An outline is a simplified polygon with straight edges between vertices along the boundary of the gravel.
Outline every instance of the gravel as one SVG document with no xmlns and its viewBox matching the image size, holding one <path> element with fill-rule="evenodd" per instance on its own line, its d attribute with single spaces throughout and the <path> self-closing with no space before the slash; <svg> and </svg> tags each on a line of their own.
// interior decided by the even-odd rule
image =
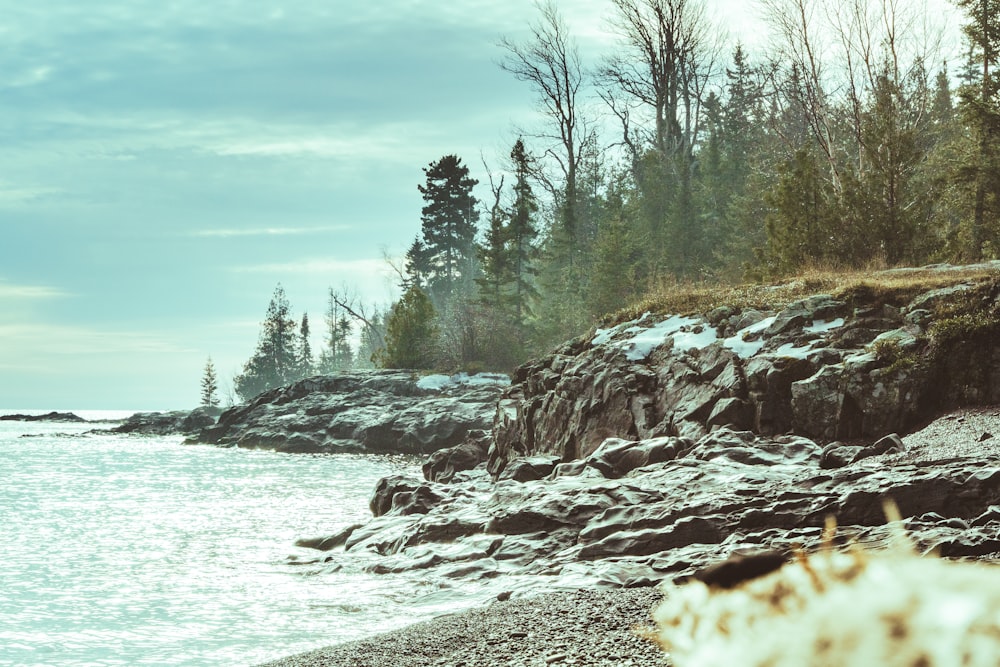
<svg viewBox="0 0 1000 667">
<path fill-rule="evenodd" d="M 649 612 L 663 597 L 655 588 L 586 590 L 493 602 L 489 607 L 444 616 L 372 638 L 324 648 L 271 662 L 262 667 L 363 667 L 368 666 L 421 667 L 432 666 L 465 667 L 586 665 L 590 667 L 667 667 L 670 663 L 659 646 L 637 636 L 636 631 L 651 624 Z"/>
</svg>

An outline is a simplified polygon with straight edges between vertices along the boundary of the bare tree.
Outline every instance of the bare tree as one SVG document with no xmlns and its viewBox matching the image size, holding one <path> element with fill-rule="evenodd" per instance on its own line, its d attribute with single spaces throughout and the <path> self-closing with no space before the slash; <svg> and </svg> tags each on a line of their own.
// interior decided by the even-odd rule
<svg viewBox="0 0 1000 667">
<path fill-rule="evenodd" d="M 620 51 L 604 60 L 598 72 L 603 98 L 622 123 L 624 145 L 631 151 L 633 176 L 644 194 L 644 215 L 654 244 L 662 249 L 667 270 L 679 275 L 693 275 L 707 254 L 706 234 L 700 226 L 694 199 L 695 158 L 703 117 L 703 105 L 708 97 L 710 84 L 719 77 L 718 55 L 722 44 L 706 17 L 702 0 L 611 0 L 616 12 L 610 23 L 620 39 Z"/>
<path fill-rule="evenodd" d="M 555 162 L 563 179 L 563 187 L 561 191 L 548 182 L 554 196 L 563 202 L 563 225 L 571 243 L 575 246 L 577 233 L 577 177 L 580 166 L 585 158 L 587 139 L 592 132 L 581 114 L 581 92 L 585 79 L 584 70 L 578 48 L 553 0 L 543 0 L 536 5 L 540 15 L 539 20 L 530 26 L 531 36 L 524 44 L 503 37 L 498 44 L 508 53 L 499 66 L 520 80 L 529 83 L 538 95 L 541 110 L 551 123 L 551 130 L 535 136 L 555 144 L 544 153 Z"/>
<path fill-rule="evenodd" d="M 824 69 L 823 45 L 816 34 L 821 31 L 817 24 L 816 14 L 822 3 L 814 0 L 761 0 L 768 22 L 777 32 L 777 59 L 787 63 L 794 74 L 795 86 L 785 91 L 798 107 L 808 127 L 828 166 L 831 180 L 836 190 L 841 190 L 841 176 L 836 153 L 834 110 L 825 83 L 826 73 Z"/>
<path fill-rule="evenodd" d="M 602 97 L 623 124 L 625 142 L 634 152 L 638 149 L 634 138 L 630 137 L 631 117 L 630 110 L 640 106 L 652 113 L 653 127 L 649 140 L 658 152 L 665 156 L 679 152 L 692 153 L 697 140 L 702 107 L 709 82 L 715 75 L 720 42 L 711 36 L 711 29 L 700 0 L 611 0 L 617 12 L 610 22 L 622 41 L 622 52 L 606 58 L 597 74 L 603 86 Z"/>
</svg>

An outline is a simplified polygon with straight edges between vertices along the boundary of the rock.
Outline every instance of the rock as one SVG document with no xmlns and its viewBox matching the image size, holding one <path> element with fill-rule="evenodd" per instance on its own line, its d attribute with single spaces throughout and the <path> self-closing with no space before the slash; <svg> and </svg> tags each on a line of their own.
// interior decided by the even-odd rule
<svg viewBox="0 0 1000 667">
<path fill-rule="evenodd" d="M 345 544 L 353 532 L 362 526 L 362 524 L 354 524 L 347 527 L 335 534 L 330 536 L 313 538 L 303 538 L 296 541 L 294 545 L 298 546 L 323 551 L 328 551 Z"/>
<path fill-rule="evenodd" d="M 0 415 L 0 421 L 17 421 L 34 422 L 38 421 L 53 422 L 67 422 L 76 423 L 88 421 L 73 413 L 61 412 L 52 411 L 48 413 L 40 415 L 16 414 L 12 414 Z"/>
<path fill-rule="evenodd" d="M 188 435 L 200 432 L 204 429 L 214 425 L 221 411 L 217 408 L 210 408 L 203 406 L 190 411 L 154 412 L 144 412 L 133 414 L 118 426 L 110 429 L 111 432 L 118 433 L 150 435 Z"/>
<path fill-rule="evenodd" d="M 485 431 L 471 432 L 469 438 L 464 442 L 453 447 L 440 449 L 432 453 L 425 461 L 422 467 L 422 471 L 425 479 L 432 482 L 447 483 L 453 480 L 456 473 L 474 468 L 487 460 L 490 437 Z"/>
<path fill-rule="evenodd" d="M 825 448 L 802 436 L 767 436 L 721 428 L 693 442 L 667 437 L 631 441 L 608 439 L 587 460 L 559 464 L 546 479 L 537 472 L 521 481 L 509 479 L 494 482 L 482 468 L 462 473 L 446 486 L 400 476 L 383 480 L 371 504 L 377 518 L 350 533 L 343 551 L 330 551 L 331 559 L 358 558 L 378 572 L 427 571 L 429 578 L 473 577 L 547 575 L 533 585 L 558 587 L 583 580 L 607 586 L 645 585 L 669 577 L 689 577 L 730 556 L 820 548 L 827 516 L 835 516 L 843 539 L 868 544 L 888 544 L 894 533 L 886 524 L 881 502 L 892 497 L 907 520 L 906 530 L 921 550 L 938 549 L 953 557 L 978 557 L 1000 550 L 1000 471 L 990 450 L 956 457 L 945 442 L 940 451 L 925 448 L 900 451 L 897 437 L 884 438 L 865 448 L 834 443 Z M 878 465 L 848 464 L 861 449 L 881 457 Z M 511 472 L 532 467 L 531 461 L 508 467 Z M 555 465 L 555 457 L 546 457 L 546 467 Z M 720 582 L 737 576 L 719 574 Z"/>
<path fill-rule="evenodd" d="M 891 452 L 901 452 L 905 451 L 905 446 L 898 434 L 893 433 L 881 438 L 870 446 L 861 448 L 853 457 L 852 462 L 855 462 L 867 458 Z"/>
<path fill-rule="evenodd" d="M 369 507 L 374 517 L 379 517 L 385 515 L 393 508 L 395 495 L 401 493 L 411 493 L 421 485 L 402 475 L 395 475 L 382 478 L 378 482 L 369 502 Z"/>
<path fill-rule="evenodd" d="M 203 430 L 191 442 L 305 453 L 364 452 L 427 455 L 441 449 L 459 446 L 491 428 L 498 398 L 507 385 L 499 376 L 475 377 L 454 381 L 421 383 L 420 378 L 410 371 L 352 371 L 305 379 L 288 386 L 265 392 L 246 404 L 229 409 L 221 415 L 216 425 Z M 468 449 L 452 461 L 460 466 L 473 451 Z M 448 462 L 440 463 L 442 472 L 448 468 Z"/>
<path fill-rule="evenodd" d="M 543 479 L 552 474 L 559 461 L 558 457 L 538 456 L 518 459 L 506 467 L 498 477 L 498 481 L 509 480 L 524 482 Z"/>
<path fill-rule="evenodd" d="M 988 424 L 969 422 L 976 430 L 961 447 L 948 443 L 906 448 L 898 435 L 927 419 L 952 401 L 1000 400 L 1000 280 L 984 281 L 956 293 L 991 310 L 941 324 L 940 295 L 908 306 L 903 299 L 889 303 L 879 289 L 860 287 L 842 300 L 825 294 L 767 312 L 718 308 L 704 317 L 651 315 L 595 331 L 514 372 L 513 383 L 492 404 L 492 442 L 467 429 L 456 443 L 445 434 L 432 438 L 448 445 L 425 464 L 425 479 L 387 478 L 380 483 L 371 503 L 374 519 L 345 538 L 344 551 L 331 551 L 331 559 L 359 558 L 371 571 L 419 570 L 434 582 L 461 576 L 482 578 L 543 574 L 531 586 L 635 585 L 691 576 L 734 555 L 818 550 L 829 517 L 836 518 L 842 542 L 888 545 L 897 529 L 885 525 L 884 500 L 892 498 L 918 550 L 984 559 L 1000 549 L 1000 469 L 991 439 L 973 442 Z M 350 428 L 361 413 L 390 437 L 396 417 L 422 396 L 407 389 L 383 391 L 405 381 L 392 374 L 381 377 L 381 394 L 363 383 L 350 392 L 350 410 L 329 412 L 331 379 L 286 389 L 232 416 L 255 438 L 267 433 L 315 435 L 324 423 L 326 442 L 362 441 Z M 747 580 L 778 561 L 748 559 L 712 586 Z M 271 430 L 255 436 L 249 409 Z M 420 441 L 418 426 L 410 417 L 410 443 Z"/>
<path fill-rule="evenodd" d="M 825 469 L 841 468 L 855 460 L 855 456 L 864 449 L 863 447 L 846 445 L 838 441 L 836 441 L 824 447 L 820 460 L 820 468 Z"/>
</svg>

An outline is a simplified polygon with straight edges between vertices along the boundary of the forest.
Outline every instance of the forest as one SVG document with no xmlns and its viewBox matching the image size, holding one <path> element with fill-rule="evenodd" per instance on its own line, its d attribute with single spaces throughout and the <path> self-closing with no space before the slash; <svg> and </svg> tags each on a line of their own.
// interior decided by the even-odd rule
<svg viewBox="0 0 1000 667">
<path fill-rule="evenodd" d="M 594 325 L 601 317 L 636 301 L 663 284 L 771 281 L 817 266 L 844 269 L 975 261 L 1000 255 L 1000 0 L 953 0 L 963 15 L 961 47 L 945 49 L 940 21 L 918 3 L 895 0 L 756 0 L 771 40 L 759 54 L 733 43 L 708 19 L 707 0 L 609 0 L 617 46 L 612 53 L 585 59 L 555 1 L 540 2 L 527 39 L 501 39 L 501 68 L 534 92 L 541 124 L 525 130 L 480 184 L 461 157 L 447 154 L 425 166 L 419 231 L 395 269 L 402 296 L 384 312 L 330 289 L 323 346 L 314 354 L 307 315 L 295 320 L 280 285 L 271 300 L 255 353 L 234 380 L 234 391 L 243 398 L 307 375 L 363 366 L 453 371 L 508 370 Z M 473 194 L 478 185 L 490 194 L 481 200 Z"/>
</svg>

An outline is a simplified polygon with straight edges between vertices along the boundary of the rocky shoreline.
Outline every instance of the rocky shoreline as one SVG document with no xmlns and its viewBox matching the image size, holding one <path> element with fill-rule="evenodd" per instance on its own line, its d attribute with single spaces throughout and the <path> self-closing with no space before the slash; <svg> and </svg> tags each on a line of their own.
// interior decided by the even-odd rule
<svg viewBox="0 0 1000 667">
<path fill-rule="evenodd" d="M 646 610 L 607 611 L 624 597 L 648 601 L 657 582 L 683 581 L 732 556 L 765 552 L 780 558 L 821 547 L 830 516 L 839 524 L 838 543 L 883 548 L 896 534 L 886 524 L 884 501 L 893 500 L 918 551 L 954 558 L 1000 561 L 1000 407 L 1000 372 L 1000 279 L 995 270 L 941 284 L 951 269 L 929 269 L 933 280 L 907 279 L 901 288 L 864 284 L 771 306 L 715 306 L 709 312 L 643 316 L 602 328 L 516 370 L 510 384 L 423 380 L 408 371 L 382 371 L 313 378 L 265 394 L 227 411 L 188 442 L 298 452 L 392 452 L 426 456 L 422 478 L 392 477 L 381 480 L 371 499 L 372 520 L 332 534 L 299 541 L 316 554 L 299 561 L 333 572 L 349 563 L 373 574 L 411 573 L 431 581 L 480 581 L 484 591 L 502 587 L 520 607 L 503 604 L 313 657 L 299 664 L 497 664 L 483 645 L 454 639 L 457 627 L 478 640 L 500 627 L 496 645 L 512 646 L 508 664 L 571 664 L 571 655 L 546 654 L 566 613 L 582 627 L 574 642 L 584 642 L 591 616 L 625 621 Z M 508 642 L 502 635 L 521 612 L 537 619 L 539 642 Z M 576 588 L 584 590 L 531 603 L 520 598 Z M 415 663 L 405 662 L 406 643 L 427 647 Z M 601 664 L 602 657 L 583 653 L 580 664 Z M 583 612 L 564 612 L 557 599 Z"/>
<path fill-rule="evenodd" d="M 328 647 L 266 663 L 260 667 L 373 667 L 390 664 L 405 667 L 433 665 L 475 667 L 501 664 L 522 666 L 567 665 L 655 667 L 670 666 L 670 660 L 659 647 L 639 635 L 650 623 L 650 610 L 662 600 L 662 593 L 654 587 L 624 588 L 594 587 L 571 592 L 549 593 L 495 602 L 483 608 L 450 615 L 367 639 Z M 867 464 L 877 468 L 881 462 L 919 464 L 923 461 L 983 456 L 994 463 L 1000 459 L 1000 437 L 983 437 L 1000 433 L 1000 406 L 954 410 L 901 439 L 907 450 L 903 453 L 886 453 L 873 458 Z M 981 548 L 968 551 L 966 558 L 1000 563 L 1000 544 L 996 540 L 1000 507 L 994 505 L 986 510 L 993 539 L 981 542 Z M 973 527 L 963 521 L 956 523 L 958 540 Z M 884 544 L 888 534 L 879 528 L 874 545 Z"/>
</svg>

